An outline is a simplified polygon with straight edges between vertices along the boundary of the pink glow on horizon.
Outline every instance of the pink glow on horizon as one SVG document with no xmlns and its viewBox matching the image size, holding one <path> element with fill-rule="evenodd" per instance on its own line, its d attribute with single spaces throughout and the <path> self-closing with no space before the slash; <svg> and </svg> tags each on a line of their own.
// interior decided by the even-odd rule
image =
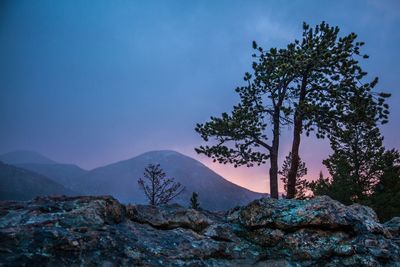
<svg viewBox="0 0 400 267">
<path fill-rule="evenodd" d="M 246 188 L 252 191 L 263 193 L 269 193 L 270 189 L 269 184 L 269 166 L 267 165 L 254 167 L 250 168 L 244 167 L 235 168 L 232 166 L 215 163 L 201 160 L 201 162 L 214 171 L 223 177 L 227 180 L 233 183 Z M 308 166 L 307 180 L 314 180 L 319 177 L 319 173 L 322 169 L 324 176 L 328 175 L 326 169 L 322 166 Z M 281 181 L 279 179 L 279 192 L 285 192 Z"/>
<path fill-rule="evenodd" d="M 224 178 L 229 181 L 253 191 L 263 193 L 269 193 L 270 190 L 269 185 L 269 164 L 248 168 L 245 166 L 235 168 L 231 165 L 227 164 L 226 165 L 213 162 L 212 160 L 204 156 L 197 155 L 190 150 L 182 149 L 177 149 L 177 150 L 198 160 Z M 301 159 L 305 162 L 308 169 L 307 180 L 314 180 L 319 177 L 320 170 L 326 177 L 328 173 L 325 167 L 322 163 L 322 160 L 327 158 L 331 151 L 327 140 L 317 140 L 313 138 L 304 138 L 302 142 L 301 151 Z M 290 148 L 289 143 L 286 142 L 282 144 L 282 148 L 280 152 L 279 165 L 280 167 Z M 285 191 L 280 180 L 278 181 L 280 193 Z"/>
</svg>

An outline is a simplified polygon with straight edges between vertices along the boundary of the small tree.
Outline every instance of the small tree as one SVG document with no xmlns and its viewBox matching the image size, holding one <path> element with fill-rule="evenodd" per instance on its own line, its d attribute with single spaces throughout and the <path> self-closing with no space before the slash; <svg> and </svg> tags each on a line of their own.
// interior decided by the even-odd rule
<svg viewBox="0 0 400 267">
<path fill-rule="evenodd" d="M 174 182 L 174 178 L 166 178 L 166 175 L 160 167 L 160 165 L 149 164 L 144 173 L 144 179 L 139 178 L 138 182 L 139 186 L 144 192 L 149 201 L 149 204 L 157 206 L 158 205 L 166 204 L 181 193 L 182 193 L 185 188 L 178 182 Z"/>
<path fill-rule="evenodd" d="M 374 187 L 379 181 L 382 174 L 382 158 L 385 152 L 383 144 L 383 139 L 377 126 L 377 122 L 380 118 L 376 110 L 380 108 L 374 104 L 372 99 L 363 97 L 355 96 L 349 103 L 347 109 L 349 112 L 344 115 L 341 123 L 332 125 L 330 140 L 332 149 L 334 153 L 327 159 L 323 161 L 332 177 L 331 190 L 332 197 L 346 204 L 354 202 L 362 203 L 372 192 Z M 382 98 L 381 102 L 385 101 Z"/>
<path fill-rule="evenodd" d="M 331 177 L 330 179 L 319 179 L 309 185 L 315 195 L 325 194 L 345 204 L 358 203 L 367 203 L 385 173 L 389 174 L 389 170 L 393 169 L 394 160 L 396 153 L 391 154 L 384 149 L 383 142 L 383 138 L 380 133 L 378 125 L 380 119 L 379 112 L 380 106 L 375 104 L 373 99 L 362 96 L 354 96 L 349 102 L 346 108 L 347 112 L 343 115 L 341 123 L 332 124 L 330 139 L 332 149 L 334 153 L 327 159 L 322 162 L 327 168 Z M 380 102 L 384 103 L 384 99 L 386 95 L 383 95 Z"/>
<path fill-rule="evenodd" d="M 352 198 L 354 195 L 354 183 L 349 176 L 343 176 L 332 178 L 324 177 L 321 171 L 319 177 L 317 180 L 309 182 L 308 185 L 314 196 L 322 195 L 326 195 L 334 199 L 339 201 L 344 204 L 348 205 L 353 203 Z"/>
<path fill-rule="evenodd" d="M 200 208 L 200 205 L 198 201 L 198 194 L 195 192 L 193 192 L 191 197 L 190 200 L 190 208 L 197 210 L 201 209 Z"/>
<path fill-rule="evenodd" d="M 382 169 L 382 174 L 379 181 L 374 188 L 371 197 L 366 204 L 371 207 L 375 210 L 381 222 L 385 222 L 393 217 L 400 217 L 400 155 L 399 151 L 393 149 L 385 152 L 382 157 L 382 161 L 381 165 Z"/>
<path fill-rule="evenodd" d="M 299 162 L 299 166 L 297 171 L 296 182 L 296 187 L 295 185 L 296 191 L 295 198 L 300 199 L 305 199 L 308 185 L 308 181 L 302 178 L 306 175 L 307 175 L 307 169 L 305 163 L 300 158 Z M 287 196 L 288 187 L 287 189 L 288 179 L 288 175 L 291 167 L 291 163 L 292 157 L 290 151 L 289 154 L 286 156 L 285 160 L 282 165 L 282 169 L 279 171 L 279 175 L 281 175 L 281 181 L 283 182 L 284 186 L 285 193 Z"/>
</svg>

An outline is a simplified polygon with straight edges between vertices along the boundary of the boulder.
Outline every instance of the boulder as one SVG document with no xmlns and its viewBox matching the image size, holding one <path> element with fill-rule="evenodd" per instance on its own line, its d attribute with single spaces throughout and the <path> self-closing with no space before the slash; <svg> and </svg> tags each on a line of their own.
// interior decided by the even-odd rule
<svg viewBox="0 0 400 267">
<path fill-rule="evenodd" d="M 228 216 L 230 221 L 237 222 L 249 229 L 253 229 L 269 227 L 287 231 L 293 231 L 303 228 L 316 228 L 328 230 L 342 230 L 348 232 L 353 232 L 358 234 L 371 233 L 382 234 L 389 237 L 390 233 L 384 226 L 380 224 L 374 211 L 368 207 L 357 205 L 346 206 L 337 201 L 333 200 L 327 196 L 323 196 L 307 200 L 282 199 L 278 200 L 270 198 L 263 198 L 252 202 L 248 205 L 242 208 L 233 210 Z"/>
<path fill-rule="evenodd" d="M 185 228 L 191 229 L 195 231 L 201 231 L 212 223 L 212 220 L 199 211 L 192 209 L 187 209 L 177 204 L 171 205 L 166 205 L 159 207 L 148 205 L 127 205 L 127 217 L 135 222 L 148 224 L 156 228 L 164 229 Z"/>
</svg>

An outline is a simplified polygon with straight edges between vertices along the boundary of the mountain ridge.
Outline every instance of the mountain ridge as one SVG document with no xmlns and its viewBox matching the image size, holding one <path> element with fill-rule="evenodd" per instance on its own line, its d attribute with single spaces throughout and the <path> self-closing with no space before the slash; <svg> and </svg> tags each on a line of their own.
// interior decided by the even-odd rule
<svg viewBox="0 0 400 267">
<path fill-rule="evenodd" d="M 150 164 L 159 164 L 166 174 L 182 184 L 187 189 L 180 195 L 174 201 L 182 205 L 187 206 L 192 192 L 197 192 L 199 196 L 200 205 L 204 208 L 212 210 L 225 210 L 238 205 L 242 205 L 260 197 L 269 196 L 267 194 L 255 192 L 234 183 L 226 179 L 202 163 L 195 159 L 179 152 L 172 150 L 155 150 L 143 153 L 130 158 L 115 162 L 87 171 L 76 165 L 57 163 L 20 163 L 15 165 L 43 175 L 71 190 L 78 193 L 88 195 L 112 195 L 124 203 L 138 203 L 145 204 L 147 201 L 144 194 L 138 186 L 137 180 L 142 177 L 145 168 Z M 15 159 L 11 162 L 19 162 L 26 161 L 26 156 L 21 159 Z M 39 153 L 33 152 L 34 155 L 40 155 Z M 37 162 L 43 162 L 39 160 L 34 160 Z"/>
<path fill-rule="evenodd" d="M 268 195 L 268 193 L 259 192 L 252 190 L 240 185 L 233 182 L 225 178 L 225 177 L 213 170 L 209 167 L 203 163 L 183 153 L 173 150 L 165 149 L 161 149 L 159 150 L 153 150 L 145 152 L 127 159 L 120 160 L 106 165 L 97 167 L 90 170 L 88 171 L 91 171 L 116 164 L 122 163 L 124 162 L 128 162 L 137 158 L 148 155 L 148 154 L 157 153 L 163 153 L 173 155 L 179 155 L 195 161 L 195 163 L 203 167 L 207 168 L 215 174 L 221 177 L 226 181 L 231 184 L 238 186 L 247 190 L 251 192 L 259 194 Z"/>
<path fill-rule="evenodd" d="M 47 157 L 42 154 L 35 151 L 27 150 L 15 150 L 0 155 L 0 161 L 10 164 L 14 165 L 15 164 L 33 163 L 42 164 L 57 164 L 57 162 Z"/>
<path fill-rule="evenodd" d="M 140 190 L 137 184 L 137 180 L 142 176 L 144 169 L 149 164 L 159 164 L 168 177 L 172 177 L 186 187 L 185 193 L 177 197 L 176 202 L 183 205 L 188 205 L 190 196 L 192 192 L 198 192 L 200 203 L 204 208 L 214 210 L 224 210 L 239 205 L 245 204 L 252 200 L 268 195 L 255 192 L 235 184 L 227 180 L 215 172 L 199 161 L 181 153 L 171 150 L 156 150 L 144 153 L 128 159 L 112 163 L 108 165 L 93 169 L 86 174 L 82 176 L 82 191 L 96 195 L 111 194 L 124 203 L 134 202 L 143 204 L 147 202 L 144 195 Z M 71 188 L 77 191 L 78 188 Z"/>
<path fill-rule="evenodd" d="M 0 161 L 0 200 L 28 200 L 35 197 L 45 195 L 76 195 L 76 192 L 69 189 L 49 178 L 40 174 L 8 164 L 4 163 Z"/>
<path fill-rule="evenodd" d="M 88 172 L 88 171 L 81 168 L 77 165 L 73 164 L 64 164 L 60 163 L 52 164 L 27 163 L 26 163 L 21 164 L 15 164 L 15 166 L 23 168 L 37 173 L 43 175 L 64 186 L 71 189 L 71 188 L 76 186 L 79 182 L 79 178 L 83 175 Z"/>
</svg>

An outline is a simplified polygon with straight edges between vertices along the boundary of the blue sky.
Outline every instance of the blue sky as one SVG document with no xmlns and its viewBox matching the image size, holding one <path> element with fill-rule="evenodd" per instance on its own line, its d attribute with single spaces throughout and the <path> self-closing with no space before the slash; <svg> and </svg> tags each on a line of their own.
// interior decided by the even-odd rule
<svg viewBox="0 0 400 267">
<path fill-rule="evenodd" d="M 399 132 L 400 104 L 400 57 L 398 49 L 400 41 L 400 1 L 159 1 L 17 1 L 1 1 L 0 9 L 0 153 L 18 149 L 36 150 L 60 162 L 75 163 L 86 168 L 91 168 L 131 157 L 150 150 L 173 149 L 195 157 L 232 181 L 258 191 L 267 191 L 267 166 L 254 169 L 235 169 L 210 163 L 208 159 L 196 155 L 192 149 L 202 143 L 193 129 L 196 123 L 206 121 L 209 117 L 231 109 L 238 99 L 234 91 L 235 86 L 243 84 L 243 73 L 251 70 L 251 43 L 254 39 L 265 48 L 282 46 L 300 36 L 303 20 L 313 25 L 323 20 L 340 27 L 343 34 L 355 31 L 361 40 L 366 42 L 365 50 L 371 58 L 362 64 L 371 76 L 380 76 L 379 89 L 392 93 L 390 123 L 383 128 L 386 147 L 400 148 Z M 327 143 L 308 138 L 302 143 L 301 152 L 310 170 L 310 177 L 316 175 L 322 167 L 321 161 L 330 153 Z M 290 146 L 290 135 L 285 131 L 281 151 L 282 159 Z"/>
</svg>

